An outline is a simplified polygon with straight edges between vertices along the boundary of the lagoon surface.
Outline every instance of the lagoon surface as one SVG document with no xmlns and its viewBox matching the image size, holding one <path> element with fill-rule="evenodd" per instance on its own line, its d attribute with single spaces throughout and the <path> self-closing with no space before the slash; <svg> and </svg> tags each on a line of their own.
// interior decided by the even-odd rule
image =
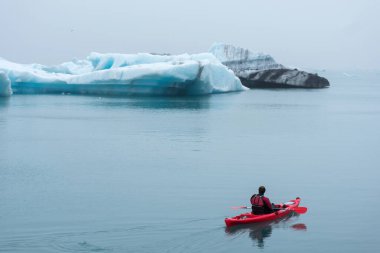
<svg viewBox="0 0 380 253">
<path fill-rule="evenodd" d="M 251 90 L 243 92 L 197 97 L 166 98 L 131 97 L 123 98 L 64 95 L 17 95 L 0 99 L 0 252 L 241 252 L 252 251 L 275 252 L 375 252 L 379 250 L 380 222 L 378 218 L 380 190 L 380 77 L 379 73 L 349 74 L 327 72 L 326 76 L 333 85 L 327 89 Z M 298 196 L 302 198 L 301 205 L 310 208 L 306 214 L 272 223 L 227 230 L 223 218 L 239 214 L 243 210 L 232 210 L 231 206 L 247 205 L 251 196 L 260 184 L 267 187 L 267 196 L 274 202 L 285 202 Z"/>
</svg>

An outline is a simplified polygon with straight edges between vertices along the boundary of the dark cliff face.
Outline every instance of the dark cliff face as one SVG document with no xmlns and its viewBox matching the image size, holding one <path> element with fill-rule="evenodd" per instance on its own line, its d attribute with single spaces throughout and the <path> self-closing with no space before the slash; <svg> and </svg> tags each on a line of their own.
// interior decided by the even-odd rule
<svg viewBox="0 0 380 253">
<path fill-rule="evenodd" d="M 242 77 L 244 76 L 239 77 L 241 80 L 243 85 L 249 88 L 324 88 L 329 86 L 329 82 L 326 78 L 318 76 L 317 74 L 308 73 L 304 71 L 300 71 L 295 69 L 286 69 L 271 69 L 258 71 L 250 73 L 248 76 Z"/>
<path fill-rule="evenodd" d="M 246 49 L 227 44 L 215 43 L 209 51 L 226 66 L 231 69 L 242 82 L 242 84 L 249 88 L 321 88 L 328 87 L 329 83 L 327 79 L 320 76 L 295 69 L 289 69 L 278 63 L 269 55 L 253 53 Z"/>
</svg>

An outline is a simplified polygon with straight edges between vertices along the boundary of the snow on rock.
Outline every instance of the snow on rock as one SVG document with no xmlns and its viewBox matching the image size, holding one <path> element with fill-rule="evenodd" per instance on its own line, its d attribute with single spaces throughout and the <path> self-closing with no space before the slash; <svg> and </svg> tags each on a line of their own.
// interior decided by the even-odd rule
<svg viewBox="0 0 380 253">
<path fill-rule="evenodd" d="M 239 76 L 247 76 L 253 71 L 268 69 L 276 69 L 283 68 L 284 66 L 276 62 L 270 55 L 261 53 L 254 53 L 246 49 L 227 44 L 221 43 L 214 43 L 209 51 L 211 53 L 225 65 L 231 69 Z"/>
<path fill-rule="evenodd" d="M 145 53 L 135 54 L 108 54 L 92 53 L 84 60 L 75 60 L 54 66 L 46 66 L 39 64 L 31 64 L 27 65 L 14 63 L 0 58 L 0 71 L 7 72 L 2 76 L 9 80 L 15 93 L 63 93 L 109 95 L 132 95 L 136 94 L 153 95 L 198 95 L 245 90 L 238 77 L 210 53 L 173 55 L 157 55 Z"/>
</svg>

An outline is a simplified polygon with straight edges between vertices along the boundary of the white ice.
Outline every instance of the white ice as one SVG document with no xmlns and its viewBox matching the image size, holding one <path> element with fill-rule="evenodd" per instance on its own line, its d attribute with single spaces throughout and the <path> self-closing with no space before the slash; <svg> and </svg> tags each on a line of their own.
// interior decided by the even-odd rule
<svg viewBox="0 0 380 253">
<path fill-rule="evenodd" d="M 0 58 L 0 71 L 4 73 L 0 80 L 0 87 L 6 87 L 10 83 L 14 93 L 71 93 L 105 95 L 121 95 L 130 94 L 193 95 L 219 93 L 223 92 L 240 91 L 245 89 L 238 78 L 213 55 L 209 53 L 173 55 L 157 55 L 145 53 L 135 54 L 108 54 L 92 53 L 84 60 L 75 60 L 54 66 L 46 66 L 39 64 L 18 64 Z"/>
<path fill-rule="evenodd" d="M 1 71 L 0 72 L 0 97 L 3 96 L 10 96 L 12 94 L 11 83 L 9 79 L 5 73 Z"/>
</svg>

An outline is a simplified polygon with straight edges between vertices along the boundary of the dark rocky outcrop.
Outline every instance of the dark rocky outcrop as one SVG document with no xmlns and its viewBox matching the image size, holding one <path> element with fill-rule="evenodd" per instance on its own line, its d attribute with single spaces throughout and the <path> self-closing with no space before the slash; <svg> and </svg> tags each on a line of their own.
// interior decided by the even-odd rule
<svg viewBox="0 0 380 253">
<path fill-rule="evenodd" d="M 329 82 L 326 78 L 318 76 L 317 74 L 308 73 L 304 71 L 300 71 L 296 69 L 284 69 L 271 69 L 258 71 L 250 73 L 247 77 L 240 77 L 243 85 L 249 88 L 323 88 L 329 86 Z"/>
<path fill-rule="evenodd" d="M 276 62 L 270 55 L 259 53 L 254 53 L 246 49 L 237 47 L 231 45 L 216 43 L 211 47 L 210 52 L 216 56 L 222 63 L 233 71 L 237 77 L 239 77 L 243 85 L 249 88 L 323 88 L 329 86 L 329 82 L 326 78 L 313 74 L 295 69 L 290 69 Z"/>
</svg>

